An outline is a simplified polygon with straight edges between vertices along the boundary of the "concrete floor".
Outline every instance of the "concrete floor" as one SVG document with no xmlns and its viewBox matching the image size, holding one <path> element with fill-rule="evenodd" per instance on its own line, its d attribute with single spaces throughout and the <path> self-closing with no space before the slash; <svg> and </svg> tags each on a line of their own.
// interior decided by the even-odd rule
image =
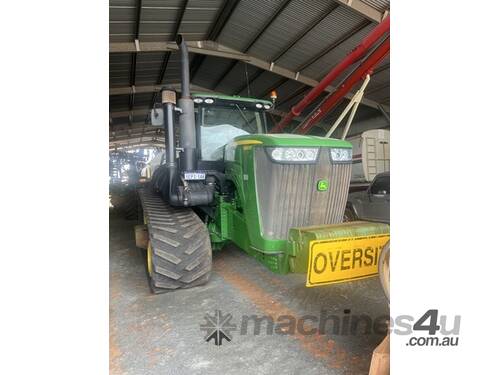
<svg viewBox="0 0 500 375">
<path fill-rule="evenodd" d="M 389 314 L 389 310 L 377 279 L 373 278 L 350 284 L 340 284 L 306 289 L 304 275 L 276 275 L 235 247 L 229 247 L 215 254 L 211 280 L 206 286 L 159 295 L 152 295 L 149 290 L 145 268 L 145 257 L 142 250 L 135 248 L 133 234 L 133 223 L 111 213 L 110 218 L 110 374 L 117 374 L 301 374 L 367 374 L 373 350 L 383 338 L 383 334 L 332 335 L 331 331 L 321 335 L 240 334 L 242 315 L 268 315 L 276 320 L 279 315 L 292 315 L 297 318 L 309 314 L 319 315 L 322 308 L 330 314 L 345 316 L 344 309 L 351 309 L 350 315 L 368 314 L 373 318 Z M 204 333 L 200 329 L 206 313 L 214 315 L 215 309 L 233 315 L 231 322 L 237 325 L 232 341 L 219 346 L 203 341 Z"/>
</svg>

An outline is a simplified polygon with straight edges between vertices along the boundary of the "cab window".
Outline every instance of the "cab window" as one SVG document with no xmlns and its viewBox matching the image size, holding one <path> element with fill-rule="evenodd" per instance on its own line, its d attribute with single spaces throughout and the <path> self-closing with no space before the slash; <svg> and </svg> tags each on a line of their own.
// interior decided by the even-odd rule
<svg viewBox="0 0 500 375">
<path fill-rule="evenodd" d="M 390 176 L 380 176 L 375 179 L 371 186 L 370 190 L 371 194 L 375 194 L 379 195 L 386 194 L 390 194 Z"/>
<path fill-rule="evenodd" d="M 242 105 L 235 103 L 225 106 L 216 105 L 212 106 L 201 106 L 198 110 L 197 117 L 199 115 L 201 152 L 201 159 L 211 161 L 222 160 L 223 156 L 224 146 L 237 136 L 259 133 L 265 132 L 265 127 L 263 118 L 264 112 L 256 110 L 253 108 L 248 109 Z"/>
</svg>

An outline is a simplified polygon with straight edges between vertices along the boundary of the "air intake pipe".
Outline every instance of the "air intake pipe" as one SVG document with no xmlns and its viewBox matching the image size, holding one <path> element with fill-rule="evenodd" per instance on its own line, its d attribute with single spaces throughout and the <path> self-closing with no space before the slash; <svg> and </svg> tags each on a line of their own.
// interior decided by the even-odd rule
<svg viewBox="0 0 500 375">
<path fill-rule="evenodd" d="M 178 106 L 181 108 L 182 112 L 179 117 L 180 131 L 180 146 L 183 150 L 180 159 L 180 168 L 184 171 L 191 171 L 195 170 L 197 166 L 196 157 L 196 135 L 194 111 L 194 104 L 190 94 L 189 58 L 187 45 L 182 36 L 178 35 L 176 40 L 181 56 L 181 96 L 178 101 Z"/>
</svg>

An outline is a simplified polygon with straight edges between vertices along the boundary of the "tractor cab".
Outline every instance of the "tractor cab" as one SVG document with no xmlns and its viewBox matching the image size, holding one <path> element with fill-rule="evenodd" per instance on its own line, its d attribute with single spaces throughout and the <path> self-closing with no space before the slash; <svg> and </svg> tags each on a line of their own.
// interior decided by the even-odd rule
<svg viewBox="0 0 500 375">
<path fill-rule="evenodd" d="M 202 93 L 192 93 L 193 99 L 196 125 L 197 145 L 197 155 L 199 161 L 219 161 L 223 159 L 223 154 L 225 145 L 231 142 L 235 137 L 245 135 L 267 133 L 268 128 L 266 111 L 272 108 L 272 103 L 268 101 L 251 98 Z"/>
</svg>

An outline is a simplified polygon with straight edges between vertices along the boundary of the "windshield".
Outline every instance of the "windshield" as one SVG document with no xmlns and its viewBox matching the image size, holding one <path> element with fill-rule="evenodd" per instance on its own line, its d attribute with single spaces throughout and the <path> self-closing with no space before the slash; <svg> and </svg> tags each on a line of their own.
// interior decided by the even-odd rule
<svg viewBox="0 0 500 375">
<path fill-rule="evenodd" d="M 250 108 L 246 108 L 243 104 L 231 103 L 230 105 L 224 106 L 214 105 L 202 106 L 196 111 L 199 118 L 200 130 L 201 156 L 201 160 L 222 160 L 224 146 L 237 136 L 258 133 L 264 133 L 266 130 L 264 112 Z"/>
<path fill-rule="evenodd" d="M 226 107 L 227 106 L 202 106 L 202 126 L 214 126 L 226 124 L 229 124 L 235 127 L 243 130 L 249 134 L 260 133 L 264 133 L 262 117 L 263 118 L 262 111 L 257 111 L 253 109 L 247 109 L 244 107 L 235 103 L 234 105 Z"/>
</svg>

